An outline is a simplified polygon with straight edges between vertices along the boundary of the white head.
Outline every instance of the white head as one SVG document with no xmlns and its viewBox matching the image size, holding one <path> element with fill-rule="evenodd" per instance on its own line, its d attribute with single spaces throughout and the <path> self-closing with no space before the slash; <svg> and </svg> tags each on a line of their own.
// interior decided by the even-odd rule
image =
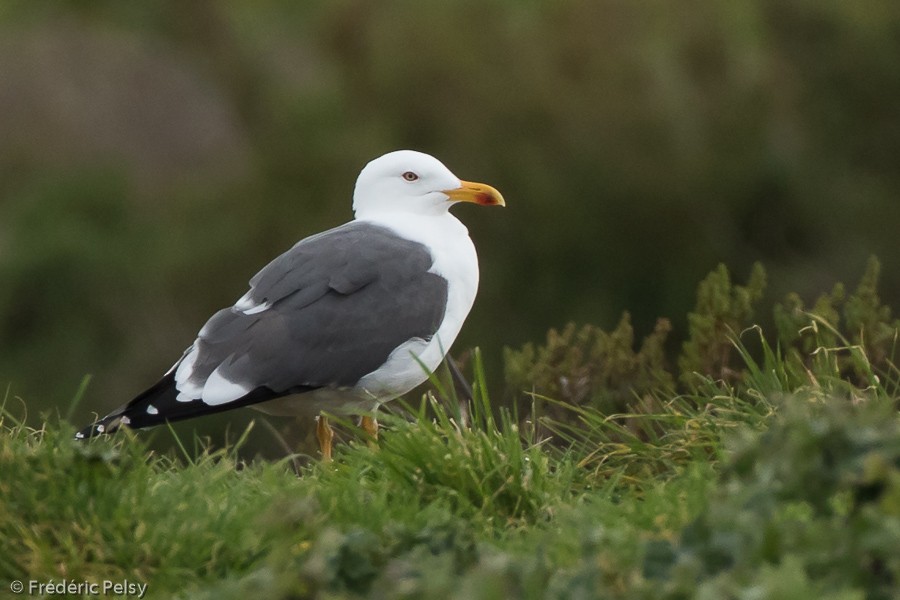
<svg viewBox="0 0 900 600">
<path fill-rule="evenodd" d="M 361 172 L 357 180 L 353 200 L 353 208 L 358 217 L 368 212 L 401 212 L 428 215 L 438 215 L 446 213 L 451 205 L 463 201 L 486 205 L 506 205 L 502 195 L 493 187 L 483 184 L 462 181 L 438 160 L 426 154 L 409 150 L 399 150 L 384 155 L 368 163 Z"/>
</svg>

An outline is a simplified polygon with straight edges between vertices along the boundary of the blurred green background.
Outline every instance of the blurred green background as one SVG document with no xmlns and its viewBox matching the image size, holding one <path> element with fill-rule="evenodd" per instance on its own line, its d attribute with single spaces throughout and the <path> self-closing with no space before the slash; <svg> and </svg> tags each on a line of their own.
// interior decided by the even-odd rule
<svg viewBox="0 0 900 600">
<path fill-rule="evenodd" d="M 0 383 L 26 404 L 30 419 L 51 408 L 65 412 L 85 373 L 94 377 L 74 420 L 79 424 L 128 400 L 173 364 L 209 315 L 243 294 L 251 274 L 298 239 L 349 220 L 351 191 L 358 171 L 371 158 L 401 147 L 433 153 L 462 178 L 488 182 L 505 193 L 507 210 L 456 208 L 480 249 L 481 292 L 454 352 L 478 345 L 485 352 L 490 380 L 502 388 L 501 349 L 543 339 L 547 329 L 574 320 L 612 328 L 623 310 L 631 310 L 638 336 L 650 332 L 657 316 L 672 316 L 676 339 L 683 334 L 697 281 L 722 261 L 742 280 L 755 260 L 767 266 L 773 299 L 792 289 L 810 299 L 839 280 L 855 281 L 873 252 L 883 260 L 882 295 L 888 304 L 900 299 L 900 267 L 895 250 L 900 220 L 900 4 L 895 0 L 588 1 L 464 0 L 444 3 L 413 1 L 74 1 L 6 0 L 0 4 Z M 241 410 L 225 419 L 235 430 L 257 414 Z"/>
</svg>

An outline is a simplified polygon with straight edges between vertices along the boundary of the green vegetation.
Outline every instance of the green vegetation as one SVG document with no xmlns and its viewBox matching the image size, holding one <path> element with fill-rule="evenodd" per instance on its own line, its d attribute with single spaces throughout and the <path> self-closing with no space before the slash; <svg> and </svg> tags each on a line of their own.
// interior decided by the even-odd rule
<svg viewBox="0 0 900 600">
<path fill-rule="evenodd" d="M 697 280 L 721 261 L 743 279 L 757 260 L 766 264 L 769 293 L 777 299 L 794 290 L 807 302 L 834 280 L 850 280 L 870 253 L 885 260 L 883 295 L 894 307 L 900 303 L 900 263 L 896 262 L 897 207 L 900 196 L 900 4 L 895 0 L 730 0 L 726 3 L 600 0 L 456 0 L 442 3 L 400 0 L 209 2 L 92 0 L 3 0 L 0 7 L 0 380 L 29 401 L 29 425 L 40 427 L 40 414 L 66 405 L 86 372 L 95 376 L 80 408 L 104 414 L 133 397 L 174 363 L 210 314 L 242 296 L 253 273 L 299 239 L 348 220 L 353 179 L 365 162 L 386 151 L 408 146 L 438 156 L 461 177 L 495 184 L 510 202 L 505 212 L 455 208 L 472 233 L 481 258 L 481 292 L 456 348 L 481 347 L 494 401 L 503 398 L 502 346 L 519 347 L 572 320 L 612 330 L 626 308 L 637 340 L 654 331 L 657 315 L 672 316 L 668 345 L 681 346 Z M 657 385 L 654 355 L 647 352 L 620 370 L 588 375 L 607 378 L 613 404 L 628 401 L 628 379 L 644 390 Z M 697 333 L 694 361 L 724 358 Z M 239 416 L 214 420 L 203 436 L 248 419 Z M 721 322 L 742 318 L 739 297 Z M 579 379 L 570 379 L 570 395 L 581 393 Z M 624 329 L 611 342 L 628 345 Z M 247 447 L 258 447 L 258 428 Z"/>
<path fill-rule="evenodd" d="M 550 330 L 545 346 L 525 345 L 519 350 L 505 350 L 506 380 L 512 394 L 525 389 L 571 404 L 591 406 L 604 413 L 628 412 L 655 396 L 670 398 L 680 391 L 688 395 L 708 393 L 710 388 L 735 387 L 743 395 L 769 396 L 774 393 L 790 393 L 804 385 L 831 395 L 854 395 L 858 389 L 871 386 L 892 397 L 898 392 L 900 373 L 895 366 L 894 355 L 900 321 L 892 317 L 891 308 L 882 304 L 878 292 L 880 262 L 871 256 L 857 287 L 849 296 L 839 282 L 830 293 L 824 294 L 807 310 L 798 294 L 790 293 L 771 310 L 777 334 L 768 342 L 753 317 L 765 291 L 767 274 L 761 264 L 754 265 L 747 285 L 734 285 L 726 266 L 720 265 L 699 283 L 695 308 L 688 315 L 688 335 L 676 360 L 671 362 L 665 348 L 671 327 L 668 319 L 659 319 L 655 329 L 635 352 L 634 335 L 627 312 L 611 334 L 589 324 L 580 328 L 571 323 L 561 332 Z"/>
<path fill-rule="evenodd" d="M 794 294 L 774 309 L 779 335 L 770 340 L 753 323 L 765 277 L 758 266 L 746 286 L 736 285 L 722 266 L 701 283 L 680 360 L 665 359 L 665 322 L 635 351 L 627 315 L 612 333 L 572 326 L 548 336 L 548 345 L 507 352 L 508 375 L 534 378 L 513 411 L 490 404 L 479 353 L 475 352 L 473 401 L 463 404 L 437 380 L 435 393 L 381 417 L 384 427 L 374 449 L 362 435 L 338 447 L 334 464 L 309 463 L 294 474 L 290 457 L 274 463 L 239 458 L 246 434 L 228 449 L 212 451 L 198 444 L 174 457 L 149 450 L 143 435 L 121 435 L 77 443 L 71 425 L 53 418 L 37 431 L 16 420 L 12 398 L 6 399 L 0 434 L 0 580 L 128 580 L 149 583 L 150 598 L 486 598 L 687 598 L 876 600 L 893 598 L 900 579 L 900 394 L 892 354 L 898 326 L 877 295 L 878 263 L 872 259 L 859 285 L 848 295 L 840 285 L 806 311 Z M 561 378 L 582 377 L 582 392 L 567 396 Z M 524 379 L 507 382 L 521 390 Z"/>
</svg>

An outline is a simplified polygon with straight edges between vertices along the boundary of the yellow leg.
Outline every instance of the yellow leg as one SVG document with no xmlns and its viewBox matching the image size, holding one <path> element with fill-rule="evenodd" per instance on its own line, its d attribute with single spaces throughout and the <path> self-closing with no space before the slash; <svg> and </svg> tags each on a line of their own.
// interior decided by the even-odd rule
<svg viewBox="0 0 900 600">
<path fill-rule="evenodd" d="M 332 442 L 334 434 L 325 415 L 320 415 L 316 418 L 317 422 L 317 428 L 316 432 L 322 456 L 323 462 L 330 462 L 332 459 Z"/>
<path fill-rule="evenodd" d="M 378 437 L 378 422 L 374 417 L 362 416 L 361 419 L 360 424 L 362 428 L 370 437 L 370 447 L 376 447 L 376 441 Z"/>
</svg>

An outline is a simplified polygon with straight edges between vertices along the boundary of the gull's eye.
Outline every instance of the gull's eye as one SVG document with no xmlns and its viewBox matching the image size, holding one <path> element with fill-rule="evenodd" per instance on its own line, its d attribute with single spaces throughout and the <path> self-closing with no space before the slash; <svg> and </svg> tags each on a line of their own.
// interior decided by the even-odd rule
<svg viewBox="0 0 900 600">
<path fill-rule="evenodd" d="M 411 171 L 407 171 L 402 174 L 403 179 L 409 182 L 411 182 L 415 181 L 419 179 L 419 176 L 415 173 Z"/>
</svg>

